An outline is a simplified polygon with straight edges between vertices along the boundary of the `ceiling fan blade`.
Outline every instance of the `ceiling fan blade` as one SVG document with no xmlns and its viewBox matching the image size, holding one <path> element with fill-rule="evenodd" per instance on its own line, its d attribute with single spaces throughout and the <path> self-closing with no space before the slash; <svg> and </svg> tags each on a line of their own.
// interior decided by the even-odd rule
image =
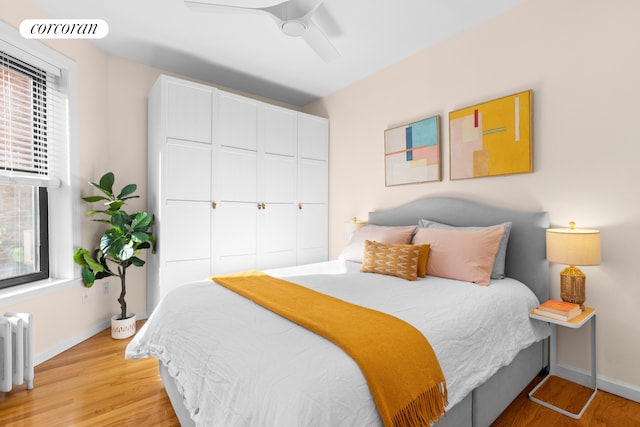
<svg viewBox="0 0 640 427">
<path fill-rule="evenodd" d="M 206 0 L 184 0 L 185 5 L 194 10 L 200 12 L 265 12 L 270 14 L 277 19 L 284 21 L 295 19 L 299 19 L 313 12 L 325 0 L 246 0 L 242 1 L 230 0 L 225 1 L 221 0 L 216 1 Z"/>
<path fill-rule="evenodd" d="M 319 26 L 311 19 L 306 22 L 307 28 L 302 37 L 307 43 L 324 61 L 328 63 L 338 58 L 340 54 L 333 44 L 330 41 Z"/>
<path fill-rule="evenodd" d="M 269 9 L 278 7 L 278 5 L 266 7 L 265 8 L 234 5 L 220 2 L 213 3 L 206 0 L 184 0 L 184 4 L 190 9 L 196 12 L 213 13 L 270 13 Z"/>
<path fill-rule="evenodd" d="M 194 1 L 185 0 L 184 3 L 198 3 L 204 6 L 208 5 L 213 6 L 222 6 L 243 9 L 263 9 L 277 5 L 286 1 L 287 0 L 222 0 L 212 1 L 208 0 Z"/>
<path fill-rule="evenodd" d="M 297 20 L 302 20 L 306 21 L 307 18 L 313 14 L 318 7 L 322 4 L 324 0 L 289 0 L 272 6 L 263 8 L 261 9 L 271 14 L 282 21 Z"/>
<path fill-rule="evenodd" d="M 247 12 L 252 13 L 268 13 L 276 22 L 282 32 L 290 36 L 296 37 L 301 35 L 305 41 L 327 64 L 339 57 L 339 53 L 319 26 L 313 21 L 312 15 L 325 0 L 306 0 L 270 1 L 271 6 L 261 7 L 257 6 L 257 0 L 243 2 L 241 6 L 231 1 L 222 1 L 212 2 L 208 0 L 183 0 L 190 9 L 200 12 L 225 13 Z"/>
</svg>

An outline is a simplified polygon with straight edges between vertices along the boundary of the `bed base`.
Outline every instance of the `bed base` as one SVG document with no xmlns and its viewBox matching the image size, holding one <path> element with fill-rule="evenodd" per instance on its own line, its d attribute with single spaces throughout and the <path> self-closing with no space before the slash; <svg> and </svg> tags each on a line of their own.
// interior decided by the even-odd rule
<svg viewBox="0 0 640 427">
<path fill-rule="evenodd" d="M 511 364 L 502 368 L 486 382 L 475 389 L 460 402 L 452 408 L 438 425 L 438 427 L 489 427 L 514 399 L 535 377 L 543 367 L 544 353 L 544 342 L 538 342 L 520 352 Z M 176 385 L 165 366 L 159 361 L 160 376 L 177 417 L 182 427 L 196 427 L 183 403 L 182 397 Z"/>
<path fill-rule="evenodd" d="M 170 375 L 165 365 L 159 360 L 159 370 L 160 376 L 172 406 L 181 426 L 184 427 L 195 427 L 195 423 L 191 418 L 189 412 L 185 407 L 183 402 L 183 398 L 174 380 Z"/>
</svg>

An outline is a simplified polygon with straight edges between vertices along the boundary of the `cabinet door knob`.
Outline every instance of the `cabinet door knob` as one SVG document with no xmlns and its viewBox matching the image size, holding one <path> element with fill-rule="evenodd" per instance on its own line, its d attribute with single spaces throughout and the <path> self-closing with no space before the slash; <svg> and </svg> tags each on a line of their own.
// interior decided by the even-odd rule
<svg viewBox="0 0 640 427">
<path fill-rule="evenodd" d="M 299 203 L 298 205 L 298 209 L 301 210 L 303 209 L 302 203 Z"/>
<path fill-rule="evenodd" d="M 257 206 L 258 210 L 261 210 L 262 209 L 260 201 L 259 203 L 258 201 Z"/>
<path fill-rule="evenodd" d="M 212 209 L 216 209 L 217 207 L 217 203 L 214 201 L 212 201 L 211 205 Z"/>
<path fill-rule="evenodd" d="M 260 205 L 262 205 L 262 209 L 265 210 L 266 210 L 266 206 L 264 202 Z"/>
</svg>

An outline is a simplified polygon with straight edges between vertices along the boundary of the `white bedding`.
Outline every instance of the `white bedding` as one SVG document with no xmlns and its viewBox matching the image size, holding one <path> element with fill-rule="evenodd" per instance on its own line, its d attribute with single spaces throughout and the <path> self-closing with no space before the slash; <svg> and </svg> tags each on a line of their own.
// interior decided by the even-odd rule
<svg viewBox="0 0 640 427">
<path fill-rule="evenodd" d="M 209 426 L 378 426 L 382 425 L 365 380 L 355 362 L 334 344 L 210 281 L 203 281 L 180 287 L 167 296 L 127 347 L 126 358 L 155 357 L 164 363 L 175 380 L 196 425 Z M 464 282 L 430 277 L 411 282 L 393 277 L 359 272 L 360 264 L 343 261 L 331 262 L 267 271 L 272 276 L 281 277 L 353 303 L 389 313 L 412 324 L 425 335 L 436 352 L 447 382 L 450 407 L 462 400 L 470 391 L 488 379 L 501 367 L 509 364 L 520 350 L 549 335 L 550 329 L 546 323 L 531 321 L 527 313 L 538 304 L 536 297 L 525 285 L 512 279 L 494 280 L 486 287 Z"/>
</svg>

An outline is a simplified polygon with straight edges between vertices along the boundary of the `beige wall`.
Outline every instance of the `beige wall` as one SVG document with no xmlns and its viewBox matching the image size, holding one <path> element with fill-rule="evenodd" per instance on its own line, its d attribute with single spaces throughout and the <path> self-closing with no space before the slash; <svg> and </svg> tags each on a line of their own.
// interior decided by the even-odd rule
<svg viewBox="0 0 640 427">
<path fill-rule="evenodd" d="M 308 112 L 325 115 L 330 118 L 330 255 L 335 258 L 345 243 L 342 222 L 356 215 L 365 219 L 368 211 L 389 207 L 427 195 L 452 195 L 517 209 L 541 209 L 549 211 L 552 225 L 565 226 L 572 219 L 580 226 L 600 228 L 602 235 L 602 266 L 583 268 L 588 277 L 587 304 L 598 308 L 598 370 L 603 377 L 628 384 L 640 392 L 640 339 L 640 324 L 635 318 L 640 295 L 637 243 L 640 237 L 640 191 L 636 175 L 640 153 L 640 130 L 638 122 L 640 91 L 640 33 L 637 29 L 640 2 L 621 0 L 605 2 L 590 0 L 528 0 L 503 14 L 409 58 L 304 108 Z M 534 173 L 459 181 L 448 180 L 448 111 L 528 89 L 533 89 L 534 141 Z M 384 129 L 438 113 L 442 117 L 443 182 L 384 187 Z M 588 370 L 589 329 L 559 335 L 559 362 Z M 560 265 L 552 265 L 550 283 L 553 297 L 558 297 Z"/>
</svg>

